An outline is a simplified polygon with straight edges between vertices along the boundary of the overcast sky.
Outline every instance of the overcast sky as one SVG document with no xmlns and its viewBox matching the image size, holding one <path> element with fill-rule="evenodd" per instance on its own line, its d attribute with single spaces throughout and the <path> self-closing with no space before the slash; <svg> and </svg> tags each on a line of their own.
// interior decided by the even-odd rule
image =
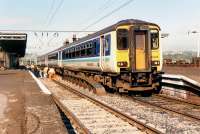
<svg viewBox="0 0 200 134">
<path fill-rule="evenodd" d="M 103 16 L 110 12 L 124 3 L 129 0 L 63 0 L 63 4 L 61 0 L 0 0 L 0 30 L 14 29 L 53 30 L 81 30 L 94 22 Z M 163 33 L 168 33 L 171 35 L 167 38 L 161 39 L 164 50 L 179 50 L 177 51 L 186 50 L 196 50 L 197 46 L 197 39 L 200 38 L 200 34 L 192 35 L 192 34 L 188 36 L 187 32 L 189 31 L 195 30 L 200 32 L 200 0 L 133 0 L 132 2 L 118 11 L 107 17 L 91 27 L 86 30 L 99 30 L 110 25 L 115 23 L 121 20 L 131 18 L 140 19 L 156 23 L 161 27 Z M 36 52 L 40 53 L 49 51 L 61 45 L 65 38 L 71 38 L 73 33 L 69 33 L 59 34 L 58 38 L 52 35 L 55 33 L 49 33 L 48 37 L 37 32 L 37 36 L 33 33 L 29 33 L 28 45 L 28 52 Z M 77 34 L 80 36 L 83 34 Z M 54 5 L 52 8 L 52 3 Z M 54 14 L 54 17 L 51 16 Z M 52 17 L 52 21 L 50 18 Z"/>
</svg>

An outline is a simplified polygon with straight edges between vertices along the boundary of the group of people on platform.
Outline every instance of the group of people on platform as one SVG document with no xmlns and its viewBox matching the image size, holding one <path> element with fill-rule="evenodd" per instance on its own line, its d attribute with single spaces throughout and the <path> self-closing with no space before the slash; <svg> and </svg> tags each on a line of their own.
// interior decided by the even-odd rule
<svg viewBox="0 0 200 134">
<path fill-rule="evenodd" d="M 45 78 L 49 77 L 47 78 L 53 78 L 53 77 L 55 74 L 55 70 L 52 68 L 45 67 L 43 70 L 38 67 L 35 65 L 27 65 L 26 68 L 32 72 L 36 77 L 41 78 L 45 77 Z"/>
</svg>

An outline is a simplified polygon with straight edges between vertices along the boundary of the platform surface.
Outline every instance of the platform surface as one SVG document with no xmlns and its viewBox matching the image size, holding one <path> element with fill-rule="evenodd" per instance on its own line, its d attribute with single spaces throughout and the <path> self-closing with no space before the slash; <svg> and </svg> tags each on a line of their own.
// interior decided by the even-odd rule
<svg viewBox="0 0 200 134">
<path fill-rule="evenodd" d="M 63 134 L 67 132 L 65 127 L 63 123 L 57 108 L 52 99 L 50 95 L 44 94 L 40 89 L 35 81 L 32 77 L 27 71 L 13 70 L 7 70 L 5 71 L 0 71 L 0 134 L 31 134 L 35 133 L 40 134 Z"/>
<path fill-rule="evenodd" d="M 200 67 L 179 67 L 169 66 L 165 66 L 164 65 L 163 70 L 166 74 L 173 74 L 182 75 L 194 80 L 200 83 Z"/>
</svg>

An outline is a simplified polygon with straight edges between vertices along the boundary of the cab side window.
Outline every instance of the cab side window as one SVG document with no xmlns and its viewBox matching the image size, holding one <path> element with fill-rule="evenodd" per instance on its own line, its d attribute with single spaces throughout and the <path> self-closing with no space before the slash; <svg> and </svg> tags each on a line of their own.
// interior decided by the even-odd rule
<svg viewBox="0 0 200 134">
<path fill-rule="evenodd" d="M 151 32 L 151 48 L 154 49 L 158 49 L 159 47 L 159 36 L 158 31 L 153 31 L 155 32 Z"/>
<path fill-rule="evenodd" d="M 117 49 L 120 50 L 127 50 L 128 48 L 128 30 L 126 29 L 118 29 L 117 32 Z"/>
</svg>

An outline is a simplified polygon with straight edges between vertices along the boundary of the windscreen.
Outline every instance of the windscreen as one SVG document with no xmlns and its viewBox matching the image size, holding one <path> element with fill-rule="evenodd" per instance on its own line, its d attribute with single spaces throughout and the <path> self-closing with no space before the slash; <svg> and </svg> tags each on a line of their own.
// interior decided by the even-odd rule
<svg viewBox="0 0 200 134">
<path fill-rule="evenodd" d="M 159 34 L 157 30 L 152 30 L 151 33 L 151 48 L 154 49 L 158 49 L 159 47 Z"/>
<path fill-rule="evenodd" d="M 128 49 L 128 30 L 126 29 L 118 29 L 117 32 L 117 49 L 120 50 L 124 50 Z"/>
</svg>

